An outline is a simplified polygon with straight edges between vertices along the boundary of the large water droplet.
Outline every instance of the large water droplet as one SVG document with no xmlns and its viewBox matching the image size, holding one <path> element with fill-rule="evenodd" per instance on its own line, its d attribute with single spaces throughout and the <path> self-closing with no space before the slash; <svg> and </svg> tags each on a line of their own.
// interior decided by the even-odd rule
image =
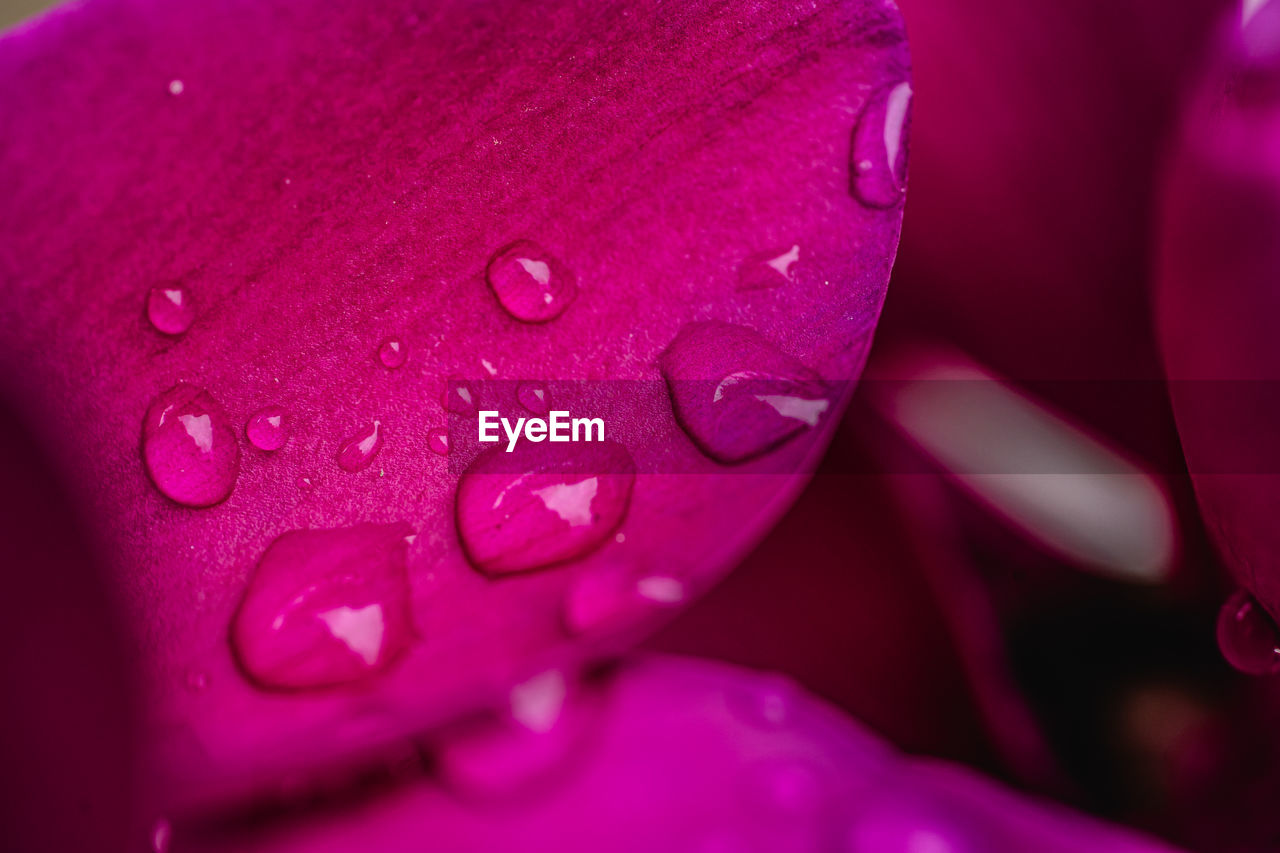
<svg viewBox="0 0 1280 853">
<path fill-rule="evenodd" d="M 232 622 L 231 637 L 237 659 L 248 676 L 260 685 L 275 688 L 312 688 L 352 682 L 387 668 L 413 638 L 406 561 L 410 526 L 397 523 L 384 525 L 364 524 L 342 529 L 293 531 L 279 536 L 264 552 Z"/>
<path fill-rule="evenodd" d="M 153 287 L 148 296 L 147 311 L 150 322 L 160 332 L 170 335 L 180 335 L 188 331 L 195 319 L 196 311 L 193 298 L 185 287 L 176 283 L 170 283 Z"/>
<path fill-rule="evenodd" d="M 337 455 L 338 466 L 349 472 L 358 472 L 368 467 L 383 446 L 383 439 L 380 421 L 375 420 L 347 439 L 343 444 Z"/>
<path fill-rule="evenodd" d="M 786 249 L 776 249 L 752 254 L 745 259 L 739 268 L 739 290 L 768 289 L 794 281 L 796 267 L 800 259 L 800 248 L 798 244 Z"/>
<path fill-rule="evenodd" d="M 380 344 L 378 350 L 378 359 L 383 366 L 389 369 L 398 369 L 405 363 L 408 354 L 407 345 L 398 338 L 386 338 Z"/>
<path fill-rule="evenodd" d="M 518 402 L 526 409 L 536 415 L 542 416 L 548 414 L 550 403 L 550 399 L 545 385 L 538 382 L 530 382 L 526 381 L 518 384 L 516 392 Z"/>
<path fill-rule="evenodd" d="M 872 95 L 855 128 L 851 154 L 851 192 L 863 205 L 878 208 L 891 208 L 901 203 L 905 195 L 907 164 L 907 138 L 909 133 L 912 90 L 909 83 L 902 82 Z"/>
<path fill-rule="evenodd" d="M 478 569 L 494 575 L 525 571 L 584 556 L 611 538 L 627 512 L 635 476 L 635 465 L 625 448 L 614 441 L 567 446 L 563 445 L 524 444 L 509 454 L 500 446 L 479 455 L 461 476 L 455 501 L 458 531 L 468 558 Z"/>
<path fill-rule="evenodd" d="M 277 450 L 286 443 L 288 436 L 286 412 L 281 406 L 268 405 L 254 413 L 245 425 L 246 436 L 254 447 L 268 452 Z"/>
<path fill-rule="evenodd" d="M 232 491 L 238 474 L 240 453 L 235 433 L 222 407 L 204 389 L 185 383 L 179 383 L 156 397 L 146 413 L 143 426 L 143 457 L 149 475 L 159 490 L 173 500 L 184 505 L 200 507 L 213 505 L 225 499 Z"/>
<path fill-rule="evenodd" d="M 752 329 L 710 320 L 686 325 L 662 354 L 658 362 L 669 389 L 676 419 L 703 453 L 723 463 L 735 463 L 758 456 L 802 432 L 816 426 L 830 408 L 829 389 L 811 370 L 779 350 Z"/>
<path fill-rule="evenodd" d="M 1259 675 L 1280 672 L 1280 630 L 1262 605 L 1245 590 L 1239 590 L 1230 596 L 1219 612 L 1217 624 L 1217 640 L 1224 657 L 1236 669 L 1249 674 Z"/>
<path fill-rule="evenodd" d="M 563 313 L 574 300 L 577 293 L 576 277 L 565 265 L 537 244 L 525 239 L 508 245 L 497 252 L 490 261 L 487 270 L 488 283 L 505 310 L 518 320 L 531 323 L 547 322 Z"/>
</svg>

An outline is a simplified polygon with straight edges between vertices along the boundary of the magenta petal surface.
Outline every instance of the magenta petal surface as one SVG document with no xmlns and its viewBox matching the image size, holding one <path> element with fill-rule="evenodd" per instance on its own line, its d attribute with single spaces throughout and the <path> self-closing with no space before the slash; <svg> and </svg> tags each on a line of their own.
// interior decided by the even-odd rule
<svg viewBox="0 0 1280 853">
<path fill-rule="evenodd" d="M 1235 579 L 1266 612 L 1252 611 L 1234 600 L 1234 612 L 1243 618 L 1220 622 L 1219 637 L 1229 660 L 1246 670 L 1273 672 L 1259 646 L 1280 614 L 1280 534 L 1274 519 L 1280 498 L 1280 467 L 1275 450 L 1280 423 L 1280 341 L 1275 332 L 1280 308 L 1280 134 L 1280 5 L 1263 3 L 1246 18 L 1237 11 L 1223 19 L 1211 63 L 1188 101 L 1180 136 L 1165 176 L 1159 240 L 1159 294 L 1157 318 L 1179 433 L 1205 521 Z"/>
<path fill-rule="evenodd" d="M 590 750 L 565 749 L 566 734 L 554 726 L 517 738 L 495 731 L 483 753 L 470 733 L 466 758 L 450 756 L 442 781 L 417 779 L 351 811 L 295 821 L 193 848 L 281 853 L 374 849 L 391 852 L 421 849 L 423 838 L 447 839 L 448 849 L 466 851 L 553 849 L 565 851 L 782 851 L 874 853 L 935 850 L 993 853 L 1158 853 L 1172 848 L 1051 804 L 1019 795 L 958 766 L 907 758 L 841 713 L 777 677 L 692 659 L 649 657 L 628 666 L 596 689 L 595 707 L 573 713 L 571 704 L 562 711 L 559 724 L 580 727 Z M 535 769 L 543 780 L 536 790 L 491 790 L 487 808 L 477 808 L 470 787 L 459 789 L 459 777 L 446 769 L 463 760 L 474 782 L 486 767 L 509 779 Z M 560 755 L 558 773 L 536 759 Z"/>
<path fill-rule="evenodd" d="M 307 0 L 179 4 L 150 0 L 87 0 L 28 23 L 0 39 L 0 282 L 0 374 L 50 438 L 90 514 L 138 640 L 159 777 L 176 810 L 222 808 L 323 768 L 357 766 L 399 739 L 498 700 L 533 668 L 617 651 L 722 576 L 781 515 L 824 446 L 865 360 L 897 246 L 909 129 L 909 59 L 896 5 L 884 0 L 659 3 L 376 0 L 351 6 Z M 618 407 L 607 437 L 625 447 L 638 472 L 624 512 L 593 527 L 588 548 L 551 548 L 478 526 L 458 510 L 458 443 L 439 426 L 473 417 L 489 381 L 633 383 L 636 398 Z M 352 681 L 365 659 L 342 648 L 317 604 L 271 648 L 230 643 L 236 613 L 256 585 L 271 592 L 254 630 L 269 630 L 299 572 L 274 572 L 282 542 L 363 525 L 405 525 L 417 533 L 403 558 L 412 635 L 390 664 Z M 787 398 L 797 373 L 831 391 L 822 401 L 747 400 L 746 418 L 782 418 L 788 434 L 680 425 L 659 364 L 681 333 L 701 323 L 756 343 L 723 350 L 754 361 L 764 343 L 785 368 L 758 396 Z M 595 571 L 623 572 L 642 603 L 577 633 L 564 624 L 568 592 Z M 181 382 L 204 391 L 226 418 L 155 427 L 166 452 L 141 459 L 138 431 L 155 396 Z M 159 334 L 145 310 L 153 288 L 176 282 L 196 315 L 183 335 Z M 251 451 L 244 426 L 267 405 L 281 411 L 289 439 L 272 452 Z M 699 383 L 761 368 L 697 357 Z M 563 541 L 551 517 L 521 512 L 523 534 Z M 349 602 L 338 633 L 375 626 L 367 602 Z M 763 258 L 774 274 L 770 286 L 742 289 L 740 269 Z M 178 468 L 190 489 L 165 488 Z M 289 691 L 261 689 L 271 672 Z"/>
</svg>

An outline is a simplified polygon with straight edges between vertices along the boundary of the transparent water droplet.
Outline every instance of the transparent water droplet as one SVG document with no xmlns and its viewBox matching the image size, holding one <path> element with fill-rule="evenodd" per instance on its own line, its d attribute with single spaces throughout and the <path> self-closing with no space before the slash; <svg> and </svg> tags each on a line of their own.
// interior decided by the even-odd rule
<svg viewBox="0 0 1280 853">
<path fill-rule="evenodd" d="M 487 267 L 487 280 L 502 307 L 516 319 L 530 323 L 540 323 L 550 321 L 564 312 L 577 296 L 576 277 L 565 265 L 537 244 L 525 239 L 505 246 L 494 255 Z"/>
<path fill-rule="evenodd" d="M 147 309 L 148 318 L 155 329 L 164 334 L 177 336 L 186 333 L 193 323 L 196 315 L 194 300 L 186 287 L 176 282 L 156 286 L 151 289 L 148 296 Z"/>
<path fill-rule="evenodd" d="M 449 437 L 447 428 L 441 427 L 431 430 L 428 436 L 428 446 L 434 452 L 442 456 L 447 456 L 449 452 Z"/>
<path fill-rule="evenodd" d="M 527 410 L 536 415 L 542 416 L 548 413 L 550 405 L 550 399 L 544 384 L 537 382 L 520 382 L 517 387 L 516 393 L 518 402 Z"/>
<path fill-rule="evenodd" d="M 890 208 L 901 204 L 905 194 L 907 162 L 907 138 L 910 126 L 911 86 L 905 81 L 872 94 L 854 130 L 851 157 L 851 192 L 863 205 L 875 208 Z"/>
<path fill-rule="evenodd" d="M 627 513 L 635 475 L 635 464 L 624 447 L 613 441 L 591 444 L 567 445 L 524 444 L 510 454 L 499 446 L 477 456 L 460 478 L 455 500 L 458 529 L 466 555 L 476 568 L 495 575 L 534 569 L 584 556 L 608 541 Z"/>
<path fill-rule="evenodd" d="M 639 577 L 629 568 L 618 566 L 607 566 L 579 574 L 570 584 L 563 603 L 562 620 L 566 629 L 573 634 L 612 630 L 627 624 L 637 622 L 656 608 L 674 606 L 684 601 L 687 593 L 683 583 L 675 578 L 658 575 L 643 575 Z"/>
<path fill-rule="evenodd" d="M 205 672 L 198 670 L 191 670 L 186 673 L 185 682 L 188 689 L 194 692 L 202 692 L 208 687 L 208 677 Z"/>
<path fill-rule="evenodd" d="M 739 685 L 727 698 L 727 705 L 742 719 L 760 728 L 772 728 L 784 725 L 789 721 L 795 701 L 796 688 L 790 680 L 780 675 L 766 674 Z"/>
<path fill-rule="evenodd" d="M 280 449 L 288 439 L 287 414 L 281 406 L 269 405 L 260 409 L 251 416 L 245 427 L 246 437 L 253 446 L 260 450 L 271 452 Z"/>
<path fill-rule="evenodd" d="M 378 347 L 378 359 L 383 366 L 392 370 L 400 368 L 406 362 L 408 353 L 407 346 L 403 341 L 397 338 L 385 338 Z"/>
<path fill-rule="evenodd" d="M 300 475 L 295 483 L 301 489 L 309 491 L 314 488 L 315 482 L 315 474 Z"/>
<path fill-rule="evenodd" d="M 441 398 L 441 405 L 446 411 L 458 414 L 468 414 L 476 409 L 476 396 L 474 390 L 466 380 L 459 377 L 451 377 L 447 382 Z"/>
<path fill-rule="evenodd" d="M 185 89 L 185 85 L 183 81 L 179 79 L 175 79 L 170 81 L 168 88 L 169 93 L 174 96 L 181 95 Z"/>
<path fill-rule="evenodd" d="M 143 456 L 146 469 L 156 487 L 169 498 L 184 505 L 196 507 L 210 506 L 223 500 L 232 492 L 239 470 L 240 453 L 235 433 L 223 409 L 204 389 L 185 383 L 180 383 L 155 397 L 143 419 Z"/>
<path fill-rule="evenodd" d="M 800 246 L 796 244 L 788 248 L 763 251 L 748 256 L 739 267 L 738 280 L 738 290 L 768 289 L 793 282 L 795 278 L 795 271 L 800 259 Z"/>
<path fill-rule="evenodd" d="M 1217 623 L 1217 640 L 1224 657 L 1233 667 L 1242 672 L 1255 675 L 1280 673 L 1280 630 L 1262 605 L 1246 590 L 1238 590 L 1229 597 L 1219 612 Z"/>
<path fill-rule="evenodd" d="M 231 637 L 237 660 L 248 676 L 261 686 L 284 689 L 321 687 L 361 680 L 388 667 L 408 645 L 413 637 L 406 563 L 410 527 L 402 523 L 380 525 L 364 524 L 342 529 L 293 531 L 280 536 L 266 549 L 251 579 L 231 625 Z"/>
<path fill-rule="evenodd" d="M 817 425 L 831 408 L 830 390 L 814 373 L 749 328 L 714 321 L 686 324 L 658 360 L 668 387 L 677 421 L 703 453 L 720 462 L 736 463 L 758 456 Z"/>
<path fill-rule="evenodd" d="M 358 472 L 368 468 L 383 446 L 381 422 L 376 420 L 357 431 L 344 442 L 336 457 L 338 465 L 344 470 L 350 472 Z"/>
</svg>

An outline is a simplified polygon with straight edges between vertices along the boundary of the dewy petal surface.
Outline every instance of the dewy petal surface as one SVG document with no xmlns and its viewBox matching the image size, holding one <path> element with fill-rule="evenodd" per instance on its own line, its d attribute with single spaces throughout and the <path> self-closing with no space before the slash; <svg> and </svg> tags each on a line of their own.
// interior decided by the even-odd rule
<svg viewBox="0 0 1280 853">
<path fill-rule="evenodd" d="M 573 579 L 603 569 L 632 572 L 664 606 L 696 597 L 739 559 L 785 508 L 825 444 L 865 359 L 897 245 L 907 147 L 909 68 L 901 21 L 889 0 L 633 3 L 378 0 L 351 8 L 311 0 L 175 4 L 152 0 L 87 0 L 24 25 L 0 40 L 0 282 L 0 370 L 18 403 L 40 421 L 93 520 L 139 641 L 158 763 L 175 809 L 219 807 L 321 767 L 360 763 L 391 741 L 501 697 L 535 660 L 565 663 L 624 646 L 659 615 L 573 637 L 562 623 Z M 639 472 L 617 531 L 574 558 L 505 578 L 487 577 L 467 560 L 456 529 L 454 441 L 439 439 L 439 425 L 473 412 L 486 380 L 633 381 L 646 395 L 609 426 Z M 415 531 L 405 561 L 413 638 L 389 666 L 354 683 L 282 694 L 257 688 L 231 654 L 231 621 L 271 543 L 296 531 L 346 530 L 361 524 L 403 524 Z M 684 328 L 700 322 L 744 329 L 830 387 L 825 413 L 781 399 L 775 413 L 804 428 L 731 467 L 704 453 L 676 421 L 657 361 Z M 163 497 L 145 473 L 137 435 L 151 399 L 182 381 L 209 393 L 242 443 L 244 424 L 266 405 L 288 412 L 289 441 L 268 454 L 242 448 L 229 494 L 208 488 L 183 507 Z M 182 336 L 157 333 L 144 310 L 153 287 L 180 285 L 199 315 Z M 779 263 L 770 287 L 742 289 L 740 268 L 763 253 Z M 343 452 L 356 429 L 375 423 L 379 441 L 357 459 Z M 403 344 L 404 362 L 390 370 L 376 353 L 389 336 Z M 490 262 L 513 244 L 526 247 L 495 277 Z M 860 201 L 852 164 L 871 160 Z M 341 625 L 372 624 L 360 604 Z"/>
<path fill-rule="evenodd" d="M 202 844 L 198 836 L 185 838 L 190 850 L 256 853 L 327 853 L 355 849 L 418 850 L 424 838 L 447 839 L 451 851 L 550 849 L 569 851 L 707 850 L 884 853 L 895 851 L 978 851 L 985 853 L 1170 853 L 1171 847 L 1046 802 L 1019 795 L 960 766 L 905 757 L 854 721 L 778 677 L 699 660 L 653 656 L 622 669 L 602 689 L 592 720 L 563 720 L 586 728 L 592 749 L 566 757 L 560 772 L 542 782 L 535 792 L 512 790 L 494 807 L 481 810 L 430 779 L 420 779 L 346 812 L 332 812 Z M 496 735 L 485 762 L 497 761 L 502 748 L 512 757 L 530 753 L 532 746 Z M 560 735 L 553 729 L 536 736 L 554 745 Z"/>
</svg>

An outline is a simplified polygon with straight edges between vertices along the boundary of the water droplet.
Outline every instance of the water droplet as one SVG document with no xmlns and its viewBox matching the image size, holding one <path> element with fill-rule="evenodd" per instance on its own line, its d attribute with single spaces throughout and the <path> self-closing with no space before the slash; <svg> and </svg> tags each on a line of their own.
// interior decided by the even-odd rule
<svg viewBox="0 0 1280 853">
<path fill-rule="evenodd" d="M 795 275 L 795 268 L 800 259 L 800 247 L 797 243 L 788 249 L 772 250 L 752 254 L 745 259 L 739 268 L 739 290 L 769 289 L 794 281 Z"/>
<path fill-rule="evenodd" d="M 380 421 L 375 420 L 347 439 L 337 455 L 338 466 L 349 472 L 359 472 L 368 467 L 383 446 L 383 439 Z"/>
<path fill-rule="evenodd" d="M 536 415 L 542 416 L 548 414 L 550 401 L 546 388 L 542 383 L 534 382 L 522 382 L 518 384 L 516 393 L 518 401 L 524 408 Z"/>
<path fill-rule="evenodd" d="M 178 79 L 174 79 L 169 83 L 168 90 L 171 95 L 176 96 L 180 95 L 185 91 L 185 86 L 182 80 Z"/>
<path fill-rule="evenodd" d="M 524 444 L 510 454 L 499 446 L 479 455 L 461 476 L 456 495 L 456 514 L 459 533 L 467 556 L 474 566 L 487 573 L 503 574 L 534 569 L 583 556 L 609 540 L 627 512 L 635 475 L 635 464 L 624 447 L 614 441 L 593 444 L 565 445 Z"/>
<path fill-rule="evenodd" d="M 498 251 L 490 261 L 487 268 L 487 277 L 489 284 L 503 308 L 516 319 L 531 323 L 547 322 L 561 315 L 575 299 L 577 292 L 576 277 L 565 265 L 540 246 L 530 241 L 522 240 L 511 244 Z"/>
<path fill-rule="evenodd" d="M 656 607 L 671 607 L 684 601 L 686 593 L 683 583 L 676 579 L 658 575 L 636 577 L 634 570 L 621 566 L 595 567 L 575 577 L 570 585 L 563 604 L 562 619 L 567 630 L 574 635 L 607 629 L 612 630 L 628 623 L 637 622 Z"/>
<path fill-rule="evenodd" d="M 447 428 L 442 427 L 431 430 L 428 436 L 428 445 L 431 450 L 436 453 L 443 456 L 447 456 L 449 452 L 449 437 Z"/>
<path fill-rule="evenodd" d="M 387 338 L 382 341 L 378 349 L 378 359 L 383 366 L 392 370 L 400 368 L 405 362 L 407 358 L 407 345 L 398 338 Z"/>
<path fill-rule="evenodd" d="M 149 293 L 147 305 L 148 318 L 154 328 L 167 335 L 181 335 L 188 331 L 194 321 L 196 313 L 194 301 L 188 289 L 176 282 L 153 287 Z"/>
<path fill-rule="evenodd" d="M 703 453 L 720 462 L 735 463 L 763 454 L 817 424 L 831 407 L 828 387 L 811 371 L 795 359 L 778 350 L 755 331 L 745 327 L 712 321 L 686 324 L 661 356 L 658 363 L 669 388 L 677 421 Z"/>
<path fill-rule="evenodd" d="M 202 692 L 208 687 L 208 678 L 207 674 L 199 670 L 191 670 L 186 673 L 185 680 L 187 688 L 195 692 Z"/>
<path fill-rule="evenodd" d="M 314 488 L 315 480 L 315 474 L 310 474 L 308 475 L 303 475 L 298 477 L 296 483 L 299 488 L 306 490 L 310 490 Z"/>
<path fill-rule="evenodd" d="M 170 847 L 172 838 L 172 828 L 170 823 L 167 819 L 161 818 L 157 820 L 152 829 L 151 836 L 151 848 L 154 853 L 167 853 Z"/>
<path fill-rule="evenodd" d="M 912 90 L 909 83 L 902 82 L 872 95 L 861 116 L 854 131 L 851 158 L 851 191 L 863 205 L 876 208 L 890 208 L 902 203 L 906 187 L 907 136 L 909 131 Z"/>
<path fill-rule="evenodd" d="M 223 409 L 204 389 L 185 383 L 179 383 L 156 397 L 146 413 L 143 426 L 143 455 L 146 468 L 156 487 L 169 498 L 181 504 L 197 507 L 209 506 L 224 500 L 231 492 L 238 476 L 240 453 L 235 434 Z"/>
<path fill-rule="evenodd" d="M 1245 590 L 1239 590 L 1230 596 L 1219 612 L 1217 624 L 1217 640 L 1224 657 L 1236 669 L 1249 674 L 1260 675 L 1280 672 L 1280 630 L 1262 605 Z"/>
<path fill-rule="evenodd" d="M 260 409 L 252 415 L 246 424 L 246 437 L 253 446 L 264 451 L 275 451 L 284 445 L 288 437 L 286 413 L 283 408 L 275 405 L 269 405 Z"/>
<path fill-rule="evenodd" d="M 262 686 L 285 689 L 319 687 L 359 680 L 388 667 L 413 638 L 406 565 L 408 525 L 397 523 L 384 525 L 364 524 L 342 529 L 296 531 L 283 534 L 269 546 L 259 562 L 232 622 L 231 639 L 239 663 L 250 678 Z"/>
<path fill-rule="evenodd" d="M 510 692 L 510 710 L 512 719 L 532 732 L 545 733 L 551 730 L 559 719 L 563 708 L 567 692 L 564 675 L 556 670 L 549 670 L 514 686 Z"/>
<path fill-rule="evenodd" d="M 1024 844 L 1012 844 L 1014 838 L 994 837 L 982 826 L 978 815 L 965 813 L 943 802 L 891 788 L 864 805 L 849 834 L 847 848 L 850 853 L 880 853 L 884 851 L 927 851 L 939 853 L 973 853 L 1002 849 L 1031 849 Z"/>
<path fill-rule="evenodd" d="M 772 728 L 784 725 L 791 714 L 791 708 L 795 701 L 796 688 L 790 680 L 780 675 L 766 674 L 737 686 L 727 698 L 727 704 L 740 717 L 751 724 L 764 728 Z"/>
<path fill-rule="evenodd" d="M 447 382 L 441 398 L 441 405 L 447 411 L 457 414 L 468 414 L 475 410 L 475 393 L 467 381 L 458 377 L 451 377 Z"/>
</svg>

